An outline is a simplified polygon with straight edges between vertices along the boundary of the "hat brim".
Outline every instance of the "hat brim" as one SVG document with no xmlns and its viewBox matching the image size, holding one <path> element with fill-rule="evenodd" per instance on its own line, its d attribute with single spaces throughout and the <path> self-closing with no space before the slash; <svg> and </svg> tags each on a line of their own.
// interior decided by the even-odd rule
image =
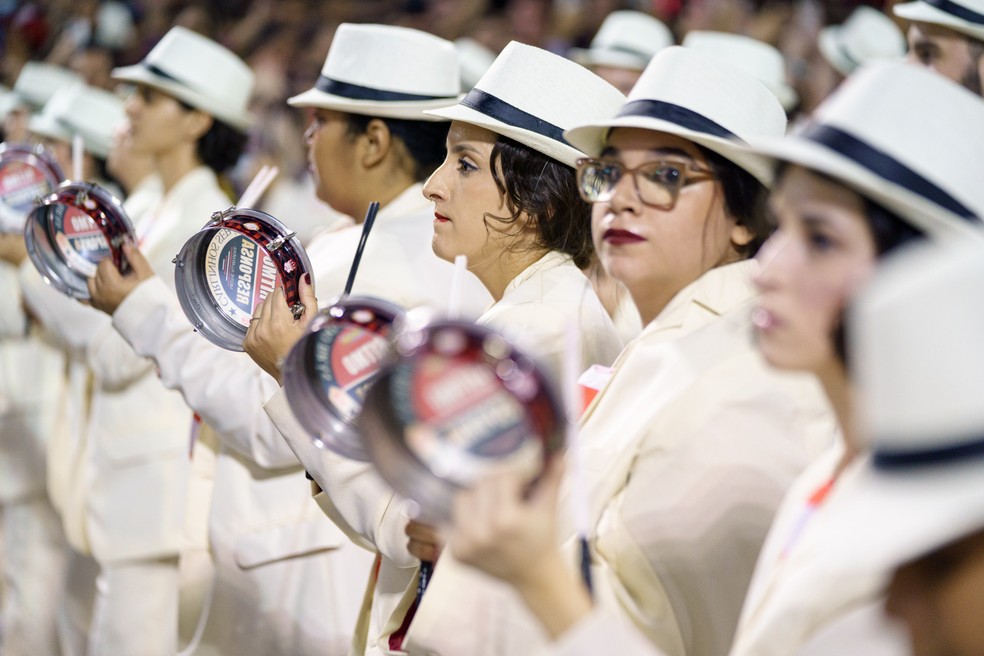
<svg viewBox="0 0 984 656">
<path fill-rule="evenodd" d="M 29 119 L 28 126 L 29 131 L 46 138 L 66 142 L 72 142 L 72 137 L 71 133 L 56 121 L 42 114 L 35 114 Z"/>
<path fill-rule="evenodd" d="M 644 70 L 649 60 L 629 53 L 610 50 L 575 48 L 568 50 L 568 58 L 577 63 L 586 67 L 603 66 L 626 69 L 640 72 Z"/>
<path fill-rule="evenodd" d="M 896 472 L 877 470 L 865 459 L 852 474 L 847 470 L 841 485 L 835 488 L 824 509 L 826 517 L 821 549 L 833 558 L 864 571 L 883 570 L 887 572 L 952 542 L 984 528 L 984 485 L 980 485 L 984 470 L 984 462 L 973 460 L 951 464 L 928 466 Z"/>
<path fill-rule="evenodd" d="M 599 156 L 603 150 L 607 136 L 612 129 L 622 127 L 645 129 L 675 135 L 716 152 L 752 175 L 766 186 L 771 186 L 773 175 L 773 165 L 769 159 L 753 152 L 738 141 L 717 137 L 698 131 L 686 128 L 666 120 L 640 116 L 624 116 L 576 127 L 565 132 L 565 138 L 575 147 L 594 157 Z"/>
<path fill-rule="evenodd" d="M 253 121 L 252 117 L 246 112 L 237 112 L 198 93 L 192 89 L 180 83 L 158 75 L 140 64 L 131 66 L 117 68 L 112 71 L 112 79 L 137 84 L 142 84 L 164 92 L 206 113 L 236 129 L 245 132 L 249 130 Z"/>
<path fill-rule="evenodd" d="M 821 54 L 828 63 L 841 75 L 846 77 L 857 67 L 846 54 L 843 47 L 840 30 L 840 26 L 829 26 L 822 29 L 818 37 L 818 47 Z"/>
<path fill-rule="evenodd" d="M 481 127 L 519 142 L 568 166 L 575 168 L 577 159 L 584 157 L 584 153 L 569 145 L 565 144 L 536 132 L 516 127 L 497 120 L 468 107 L 459 104 L 437 110 L 429 111 L 428 114 L 449 120 L 462 122 Z"/>
<path fill-rule="evenodd" d="M 932 202 L 904 187 L 887 180 L 849 158 L 812 141 L 792 135 L 781 139 L 761 139 L 749 144 L 746 148 L 771 160 L 773 168 L 780 161 L 798 165 L 831 177 L 894 212 L 928 235 L 938 238 L 959 237 L 978 234 L 980 226 Z"/>
<path fill-rule="evenodd" d="M 288 104 L 294 107 L 311 107 L 328 109 L 348 113 L 398 119 L 440 122 L 446 119 L 424 113 L 429 111 L 446 107 L 460 100 L 459 96 L 420 101 L 382 101 L 358 100 L 331 94 L 313 88 L 288 99 Z"/>
<path fill-rule="evenodd" d="M 923 2 L 917 1 L 896 5 L 892 8 L 895 15 L 910 21 L 942 25 L 950 28 L 984 42 L 984 27 L 971 23 Z"/>
</svg>

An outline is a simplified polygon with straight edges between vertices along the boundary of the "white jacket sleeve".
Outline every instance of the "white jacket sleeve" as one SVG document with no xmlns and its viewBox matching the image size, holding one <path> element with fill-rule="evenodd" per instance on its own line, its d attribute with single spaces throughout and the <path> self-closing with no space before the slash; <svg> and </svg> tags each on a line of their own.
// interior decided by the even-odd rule
<svg viewBox="0 0 984 656">
<path fill-rule="evenodd" d="M 402 512 L 403 501 L 378 474 L 371 463 L 352 460 L 316 446 L 305 429 L 299 424 L 290 408 L 284 391 L 281 389 L 266 402 L 265 410 L 304 467 L 323 491 L 316 499 L 329 518 L 357 544 L 380 553 L 398 567 L 416 567 L 420 562 L 407 551 L 407 539 L 404 530 L 409 518 Z"/>
<path fill-rule="evenodd" d="M 211 343 L 195 331 L 184 314 L 175 296 L 160 278 L 154 277 L 141 283 L 119 306 L 113 316 L 113 325 L 138 353 L 156 361 L 162 382 L 168 388 L 178 390 L 192 409 L 215 430 L 223 444 L 261 467 L 269 469 L 297 467 L 298 461 L 263 410 L 264 401 L 278 389 L 276 381 L 262 370 L 244 353 L 228 351 Z"/>
<path fill-rule="evenodd" d="M 593 613 L 569 629 L 566 633 L 539 652 L 539 656 L 593 656 L 597 654 L 617 654 L 621 656 L 664 656 L 659 650 L 633 626 L 617 617 L 596 609 Z"/>
</svg>

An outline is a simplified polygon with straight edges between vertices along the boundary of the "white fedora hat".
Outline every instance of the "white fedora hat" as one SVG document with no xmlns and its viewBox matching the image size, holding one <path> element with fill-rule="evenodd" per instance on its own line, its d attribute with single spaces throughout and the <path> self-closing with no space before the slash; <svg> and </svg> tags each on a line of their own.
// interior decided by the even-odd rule
<svg viewBox="0 0 984 656">
<path fill-rule="evenodd" d="M 24 64 L 14 84 L 13 91 L 21 100 L 35 110 L 40 110 L 58 90 L 82 82 L 82 78 L 77 74 L 65 68 L 51 64 L 29 61 Z"/>
<path fill-rule="evenodd" d="M 772 168 L 768 160 L 741 147 L 742 143 L 752 138 L 779 137 L 785 132 L 786 115 L 776 96 L 757 78 L 716 58 L 689 48 L 672 46 L 663 50 L 653 58 L 630 93 L 627 102 L 610 118 L 584 123 L 564 133 L 571 144 L 594 157 L 601 153 L 610 130 L 619 127 L 635 127 L 677 135 L 719 153 L 767 184 L 771 181 Z"/>
<path fill-rule="evenodd" d="M 30 131 L 52 139 L 70 142 L 77 133 L 83 139 L 85 150 L 98 157 L 105 158 L 109 151 L 114 130 L 125 118 L 122 99 L 116 95 L 107 91 L 82 84 L 77 84 L 58 91 L 44 107 L 41 113 L 32 117 L 29 124 Z"/>
<path fill-rule="evenodd" d="M 862 64 L 882 59 L 900 59 L 905 56 L 907 46 L 905 37 L 894 21 L 882 12 L 864 4 L 855 9 L 843 24 L 828 26 L 821 30 L 818 37 L 818 44 L 820 52 L 830 65 L 846 77 Z"/>
<path fill-rule="evenodd" d="M 984 103 L 979 97 L 947 79 L 918 66 L 902 62 L 880 62 L 862 67 L 845 81 L 815 112 L 811 122 L 785 139 L 752 144 L 754 151 L 829 175 L 900 215 L 928 234 L 940 236 L 970 232 L 984 214 Z"/>
<path fill-rule="evenodd" d="M 681 45 L 709 54 L 742 69 L 761 80 L 777 97 L 787 111 L 793 108 L 798 101 L 798 94 L 786 81 L 786 69 L 784 57 L 777 48 L 762 41 L 744 35 L 722 32 L 696 30 L 688 32 Z"/>
<path fill-rule="evenodd" d="M 442 118 L 473 124 L 510 138 L 574 168 L 576 160 L 585 155 L 565 141 L 564 130 L 579 123 L 612 115 L 624 101 L 624 96 L 615 88 L 585 68 L 569 60 L 544 50 L 513 41 L 509 43 L 478 83 L 458 104 L 428 113 Z"/>
<path fill-rule="evenodd" d="M 916 1 L 895 5 L 893 11 L 897 16 L 911 21 L 928 23 L 943 26 L 964 34 L 978 40 L 984 41 L 984 0 L 916 0 Z"/>
<path fill-rule="evenodd" d="M 168 31 L 139 64 L 114 69 L 112 75 L 114 79 L 145 85 L 158 89 L 190 105 L 239 130 L 246 131 L 251 123 L 248 106 L 254 83 L 254 73 L 240 58 L 220 44 L 190 30 L 177 26 Z"/>
<path fill-rule="evenodd" d="M 457 53 L 453 43 L 422 31 L 397 26 L 344 23 L 336 30 L 320 75 L 313 88 L 287 100 L 290 105 L 298 107 L 318 107 L 349 113 L 412 120 L 439 120 L 423 115 L 422 111 L 443 107 L 459 99 L 461 85 Z"/>
<path fill-rule="evenodd" d="M 849 312 L 847 326 L 862 429 L 872 453 L 845 477 L 828 500 L 829 517 L 824 529 L 822 549 L 860 568 L 893 568 L 984 527 L 984 335 L 981 330 L 984 320 L 984 235 L 962 241 L 924 242 L 887 259 Z"/>
<path fill-rule="evenodd" d="M 673 34 L 666 25 L 651 15 L 631 10 L 613 11 L 606 17 L 592 41 L 589 48 L 571 48 L 567 55 L 576 62 L 585 66 L 608 66 L 642 71 L 655 54 L 662 49 L 675 43 Z"/>
</svg>

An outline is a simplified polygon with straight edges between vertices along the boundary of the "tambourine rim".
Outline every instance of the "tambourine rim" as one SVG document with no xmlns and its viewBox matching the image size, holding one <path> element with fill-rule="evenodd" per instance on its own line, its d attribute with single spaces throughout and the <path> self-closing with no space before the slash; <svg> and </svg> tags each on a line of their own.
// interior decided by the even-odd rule
<svg viewBox="0 0 984 656">
<path fill-rule="evenodd" d="M 41 199 L 37 206 L 30 211 L 25 222 L 24 234 L 28 245 L 28 254 L 34 265 L 42 275 L 61 291 L 73 297 L 84 300 L 89 298 L 87 287 L 88 276 L 72 267 L 65 258 L 60 255 L 53 244 L 49 244 L 51 251 L 74 276 L 77 286 L 68 285 L 64 276 L 57 275 L 47 258 L 43 257 L 34 239 L 34 230 L 39 229 L 50 239 L 52 231 L 47 219 L 50 214 L 48 210 L 56 204 L 77 209 L 87 216 L 99 230 L 105 240 L 115 266 L 125 274 L 128 268 L 122 249 L 123 243 L 135 240 L 133 228 L 120 200 L 108 190 L 94 182 L 69 180 L 64 180 L 50 193 Z M 66 202 L 66 194 L 83 192 L 91 199 L 95 200 L 97 207 L 93 210 L 81 206 L 76 202 Z M 118 224 L 118 230 L 111 230 L 111 224 Z"/>
<path fill-rule="evenodd" d="M 5 142 L 0 145 L 0 168 L 7 164 L 6 160 L 23 163 L 40 172 L 50 188 L 41 198 L 48 196 L 56 190 L 65 179 L 63 172 L 54 157 L 40 144 L 17 143 L 9 144 Z M 16 211 L 14 207 L 10 205 L 0 195 L 0 205 Z M 27 220 L 32 209 L 25 213 L 25 225 Z M 0 232 L 4 232 L 2 226 L 0 226 Z"/>
<path fill-rule="evenodd" d="M 389 397 L 389 383 L 393 372 L 398 365 L 434 351 L 424 348 L 430 341 L 417 339 L 422 335 L 430 336 L 440 328 L 459 328 L 469 332 L 478 331 L 486 336 L 493 335 L 503 340 L 508 348 L 508 356 L 496 361 L 524 359 L 529 362 L 537 373 L 538 388 L 530 401 L 525 403 L 517 399 L 524 407 L 541 398 L 553 410 L 557 418 L 555 430 L 539 437 L 543 452 L 544 464 L 549 456 L 563 448 L 564 430 L 564 408 L 550 378 L 539 363 L 508 339 L 490 327 L 459 319 L 429 319 L 414 328 L 404 327 L 395 338 L 395 342 L 403 340 L 416 342 L 419 346 L 410 350 L 409 354 L 394 347 L 394 357 L 381 369 L 377 382 L 369 392 L 365 409 L 370 403 L 370 394 L 375 399 L 385 387 L 387 398 L 378 400 L 386 405 L 383 412 L 362 412 L 357 423 L 364 436 L 364 441 L 376 467 L 394 489 L 418 503 L 426 514 L 423 500 L 414 498 L 414 493 L 424 486 L 432 487 L 436 483 L 441 487 L 448 503 L 440 502 L 442 507 L 432 510 L 433 519 L 439 520 L 446 519 L 451 496 L 462 488 L 461 484 L 435 473 L 414 449 L 409 448 L 406 438 L 406 426 L 396 415 Z M 401 468 L 406 485 L 398 481 L 397 470 L 386 465 L 387 457 L 378 458 L 387 451 L 404 456 Z M 378 424 L 381 435 L 371 429 L 373 423 Z M 387 381 L 384 387 L 378 384 L 384 377 Z M 384 417 L 388 418 L 392 425 L 387 426 Z"/>
<path fill-rule="evenodd" d="M 175 284 L 180 303 L 186 315 L 200 333 L 218 346 L 233 351 L 243 351 L 242 343 L 249 328 L 234 321 L 217 307 L 214 297 L 207 293 L 208 286 L 205 280 L 205 268 L 201 266 L 206 248 L 211 242 L 211 235 L 223 229 L 229 230 L 249 240 L 269 256 L 275 267 L 282 283 L 288 279 L 296 280 L 298 287 L 304 274 L 312 272 L 312 266 L 305 250 L 295 234 L 286 239 L 282 248 L 271 251 L 266 246 L 274 240 L 261 243 L 234 225 L 227 225 L 226 221 L 238 217 L 245 217 L 252 221 L 258 221 L 278 233 L 278 237 L 285 237 L 293 231 L 271 214 L 252 208 L 240 208 L 234 205 L 222 211 L 217 212 L 197 231 L 185 241 L 175 259 Z M 298 264 L 296 273 L 289 274 L 284 269 L 287 258 L 282 257 L 282 253 L 290 253 Z M 205 299 L 209 309 L 200 314 L 193 303 L 199 296 Z M 221 330 L 207 321 L 214 318 L 219 319 L 228 334 L 220 334 Z M 197 284 L 184 278 L 191 278 L 197 273 Z M 301 303 L 298 292 L 293 303 Z M 200 302 L 199 307 L 206 305 Z"/>
<path fill-rule="evenodd" d="M 390 325 L 390 335 L 380 335 L 392 343 L 393 332 L 404 312 L 399 306 L 386 300 L 368 296 L 341 295 L 334 298 L 317 315 L 310 323 L 305 333 L 291 349 L 284 361 L 283 370 L 284 389 L 290 408 L 317 446 L 355 460 L 368 461 L 368 453 L 357 429 L 357 419 L 351 421 L 344 419 L 331 401 L 321 394 L 321 384 L 312 384 L 313 367 L 306 356 L 313 347 L 310 342 L 332 321 L 358 326 L 356 322 L 345 320 L 331 315 L 331 309 L 345 306 L 345 316 L 365 308 L 371 309 L 377 316 L 383 315 Z M 318 435 L 323 428 L 339 434 L 347 443 L 360 445 L 351 447 L 336 441 L 327 442 Z M 380 364 L 381 371 L 391 353 Z"/>
</svg>

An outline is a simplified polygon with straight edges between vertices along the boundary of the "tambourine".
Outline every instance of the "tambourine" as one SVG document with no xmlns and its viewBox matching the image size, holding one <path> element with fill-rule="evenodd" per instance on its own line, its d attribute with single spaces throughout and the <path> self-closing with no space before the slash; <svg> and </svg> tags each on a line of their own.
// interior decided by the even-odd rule
<svg viewBox="0 0 984 656">
<path fill-rule="evenodd" d="M 294 414 L 318 447 L 328 449 L 351 459 L 368 460 L 369 456 L 355 427 L 355 421 L 362 409 L 366 393 L 378 375 L 382 362 L 389 355 L 391 335 L 394 324 L 403 314 L 403 310 L 396 305 L 372 298 L 343 295 L 317 314 L 305 334 L 294 346 L 285 360 L 282 368 L 285 393 Z"/>
<path fill-rule="evenodd" d="M 95 275 L 97 264 L 108 257 L 122 273 L 127 273 L 129 266 L 122 253 L 122 244 L 135 241 L 132 225 L 123 208 L 121 202 L 105 189 L 96 184 L 87 182 L 65 181 L 52 193 L 40 200 L 37 205 L 28 215 L 24 231 L 27 252 L 32 262 L 47 282 L 67 295 L 84 300 L 88 299 L 87 279 Z"/>
<path fill-rule="evenodd" d="M 37 200 L 50 194 L 65 177 L 53 156 L 40 145 L 16 144 L 0 144 L 0 233 L 22 233 L 28 213 L 34 208 Z"/>
<path fill-rule="evenodd" d="M 270 214 L 257 210 L 231 207 L 224 211 L 215 213 L 204 227 L 187 241 L 174 259 L 176 292 L 185 314 L 200 333 L 214 343 L 228 350 L 242 351 L 250 320 L 257 305 L 279 286 L 283 287 L 286 299 L 296 318 L 305 310 L 300 301 L 299 286 L 302 277 L 311 271 L 310 261 L 295 234 Z"/>
<path fill-rule="evenodd" d="M 528 475 L 532 482 L 541 472 L 548 455 L 562 448 L 566 416 L 545 372 L 535 361 L 490 328 L 456 320 L 432 321 L 413 311 L 397 331 L 392 356 L 369 391 L 357 424 L 375 467 L 396 491 L 417 504 L 424 521 L 441 522 L 450 519 L 454 494 L 487 473 L 504 468 L 515 469 Z"/>
</svg>

